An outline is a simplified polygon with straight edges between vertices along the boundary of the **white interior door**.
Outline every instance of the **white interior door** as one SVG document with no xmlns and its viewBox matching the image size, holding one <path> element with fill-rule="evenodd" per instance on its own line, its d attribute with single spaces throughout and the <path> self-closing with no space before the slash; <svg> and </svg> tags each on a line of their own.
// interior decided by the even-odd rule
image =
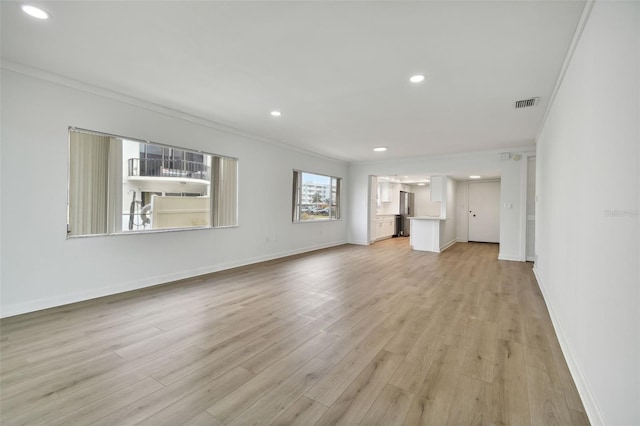
<svg viewBox="0 0 640 426">
<path fill-rule="evenodd" d="M 500 192 L 500 182 L 470 182 L 468 191 L 469 203 L 469 216 L 468 241 L 499 243 L 499 237 Z"/>
</svg>

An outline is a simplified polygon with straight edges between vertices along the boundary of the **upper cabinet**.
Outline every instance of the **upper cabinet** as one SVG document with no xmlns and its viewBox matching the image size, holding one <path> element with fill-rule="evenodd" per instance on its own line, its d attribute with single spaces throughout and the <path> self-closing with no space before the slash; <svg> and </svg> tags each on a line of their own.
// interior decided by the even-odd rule
<svg viewBox="0 0 640 426">
<path fill-rule="evenodd" d="M 391 190 L 391 186 L 389 182 L 380 182 L 379 185 L 380 194 L 379 198 L 380 202 L 390 202 L 392 201 Z"/>
<path fill-rule="evenodd" d="M 445 196 L 446 192 L 446 176 L 430 176 L 430 198 L 432 202 L 442 202 Z"/>
</svg>

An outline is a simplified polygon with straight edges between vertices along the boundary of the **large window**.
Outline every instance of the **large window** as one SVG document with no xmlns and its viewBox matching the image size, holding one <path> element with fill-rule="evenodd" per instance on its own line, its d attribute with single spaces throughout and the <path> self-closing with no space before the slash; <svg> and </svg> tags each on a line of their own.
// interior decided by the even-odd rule
<svg viewBox="0 0 640 426">
<path fill-rule="evenodd" d="M 293 191 L 292 218 L 294 222 L 316 221 L 323 220 L 336 220 L 340 219 L 340 200 L 341 178 L 293 170 Z"/>
<path fill-rule="evenodd" d="M 69 182 L 67 234 L 72 236 L 114 234 L 173 229 L 203 228 L 237 226 L 237 182 L 238 160 L 231 158 L 95 132 L 69 128 Z"/>
</svg>

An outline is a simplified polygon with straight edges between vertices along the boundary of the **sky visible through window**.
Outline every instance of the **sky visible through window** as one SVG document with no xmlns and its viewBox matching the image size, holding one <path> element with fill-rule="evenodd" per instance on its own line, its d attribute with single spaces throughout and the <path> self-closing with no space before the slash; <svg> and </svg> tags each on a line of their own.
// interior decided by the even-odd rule
<svg viewBox="0 0 640 426">
<path fill-rule="evenodd" d="M 302 183 L 305 184 L 312 183 L 330 186 L 330 178 L 329 176 L 319 175 L 303 172 L 305 173 L 302 173 Z"/>
<path fill-rule="evenodd" d="M 300 185 L 294 188 L 294 197 L 293 222 L 316 220 L 335 220 L 339 219 L 339 194 L 340 178 L 330 176 L 298 171 L 294 171 L 294 185 Z"/>
</svg>

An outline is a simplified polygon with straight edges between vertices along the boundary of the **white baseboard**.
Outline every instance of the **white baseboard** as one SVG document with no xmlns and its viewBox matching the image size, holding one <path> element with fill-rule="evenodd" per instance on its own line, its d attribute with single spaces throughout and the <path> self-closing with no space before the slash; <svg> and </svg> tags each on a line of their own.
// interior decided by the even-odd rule
<svg viewBox="0 0 640 426">
<path fill-rule="evenodd" d="M 468 243 L 468 239 L 458 239 L 460 238 L 456 239 L 456 242 L 467 243 Z"/>
<path fill-rule="evenodd" d="M 553 306 L 535 265 L 534 264 L 533 271 L 547 306 L 556 335 L 557 335 L 560 346 L 577 389 L 584 406 L 585 410 L 591 424 L 596 425 L 603 425 L 607 424 L 597 403 L 590 386 L 576 359 L 555 313 Z"/>
<path fill-rule="evenodd" d="M 369 245 L 372 244 L 368 241 L 348 241 L 348 244 L 361 245 Z"/>
<path fill-rule="evenodd" d="M 165 284 L 184 279 L 193 278 L 198 276 L 262 262 L 346 244 L 346 241 L 340 241 L 311 246 L 294 250 L 289 250 L 231 262 L 169 274 L 131 281 L 112 286 L 105 287 L 48 298 L 43 298 L 14 304 L 0 306 L 0 318 L 8 317 L 79 302 L 159 285 Z"/>
<path fill-rule="evenodd" d="M 440 252 L 442 252 L 449 248 L 455 244 L 456 244 L 457 240 L 454 239 L 445 244 L 440 246 Z"/>
<path fill-rule="evenodd" d="M 498 260 L 516 261 L 521 262 L 524 260 L 519 257 L 519 256 L 500 253 L 499 252 Z"/>
</svg>

